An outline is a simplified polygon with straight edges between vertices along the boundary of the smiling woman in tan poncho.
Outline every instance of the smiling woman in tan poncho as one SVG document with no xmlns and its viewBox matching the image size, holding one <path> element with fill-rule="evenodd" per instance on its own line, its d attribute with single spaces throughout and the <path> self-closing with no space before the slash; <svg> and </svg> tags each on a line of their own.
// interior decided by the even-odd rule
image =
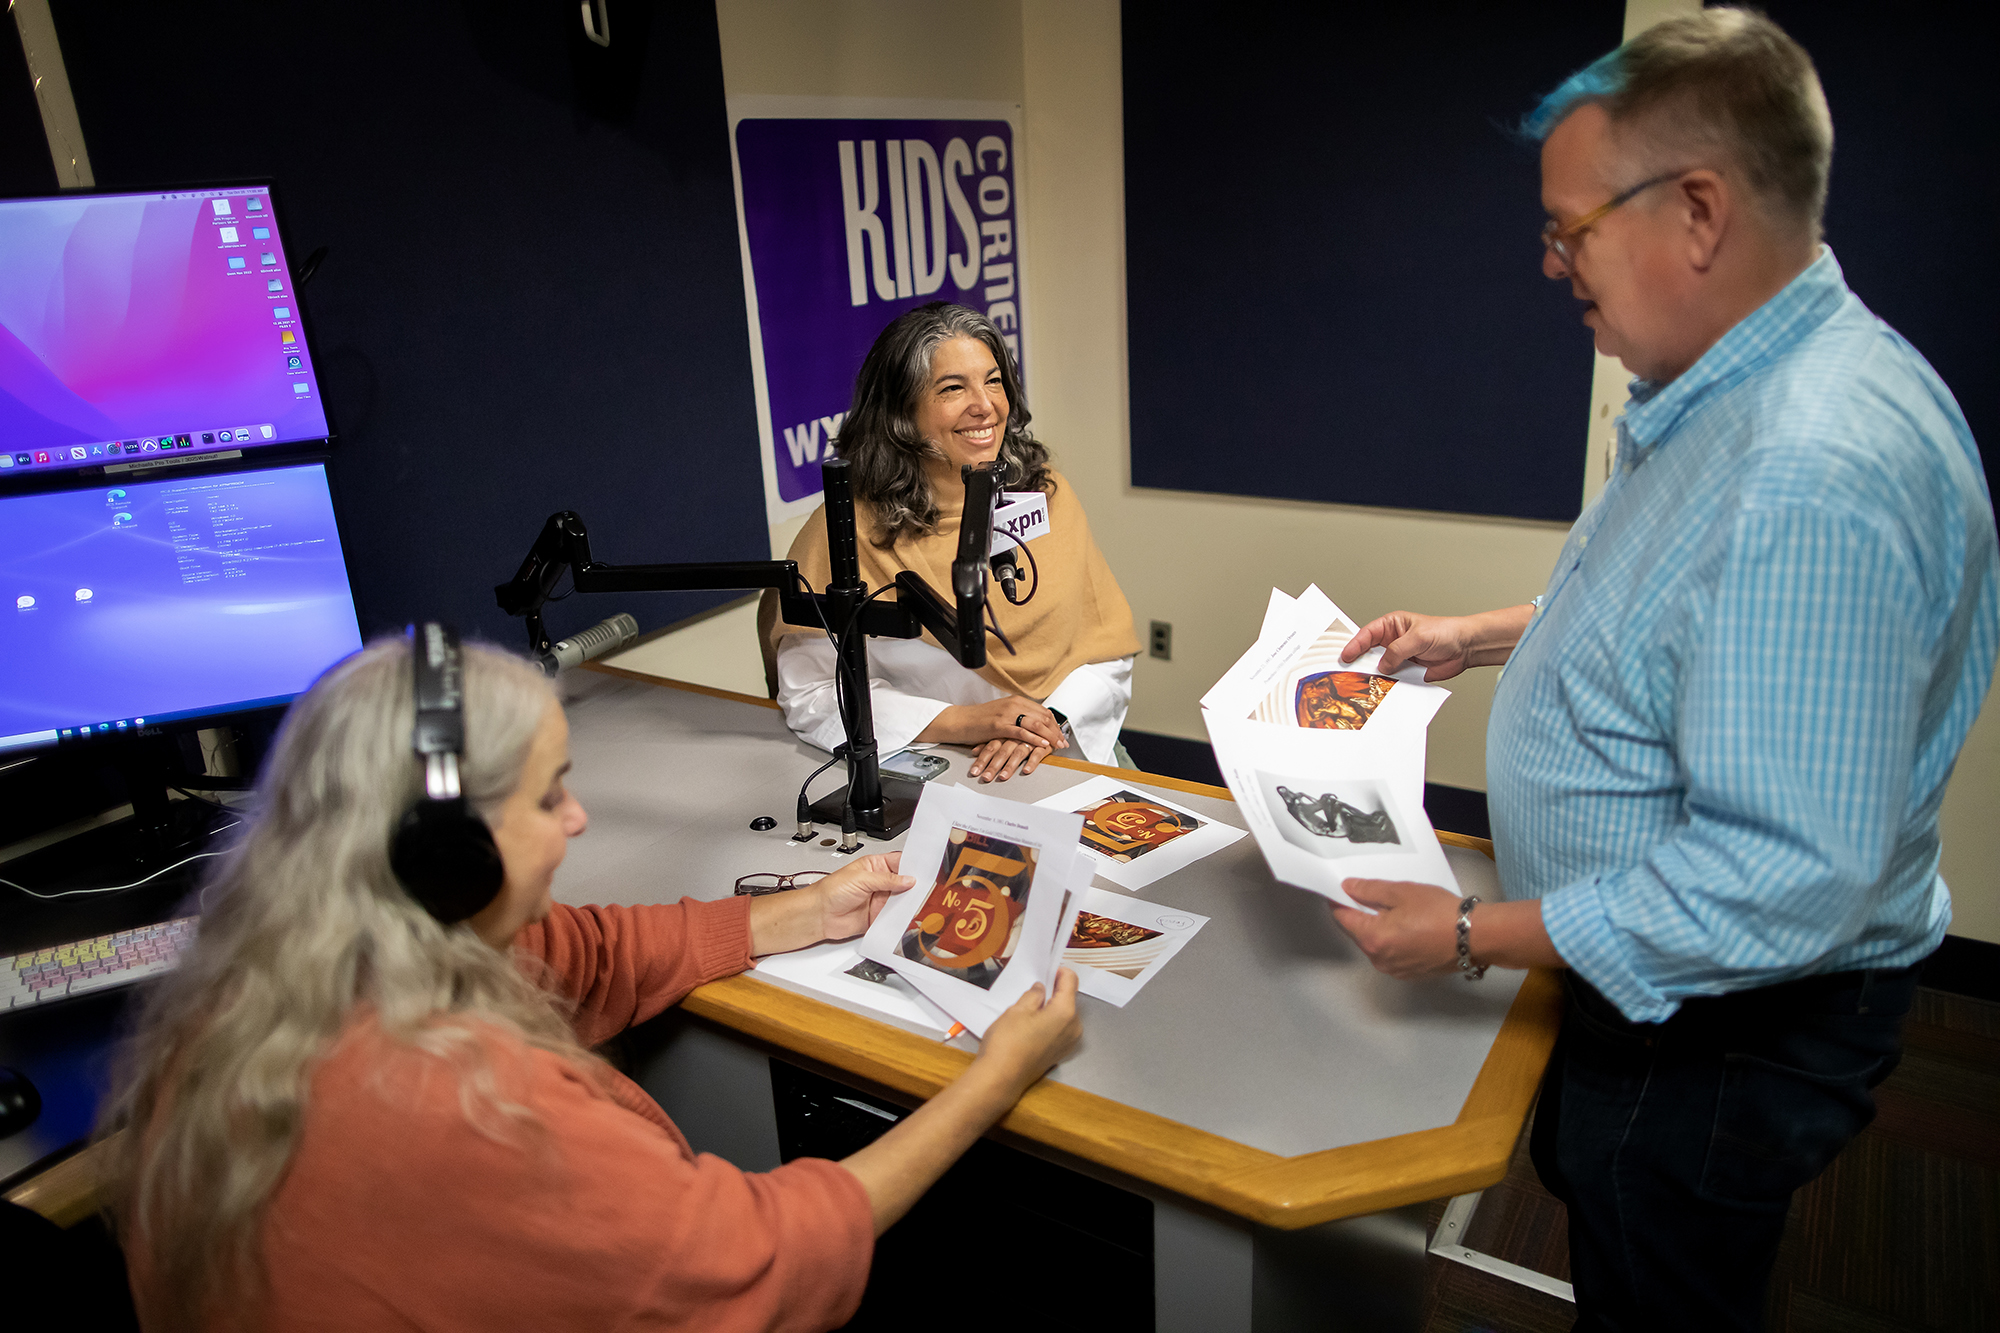
<svg viewBox="0 0 2000 1333">
<path fill-rule="evenodd" d="M 987 782 L 1031 771 L 1053 749 L 1068 747 L 1064 724 L 1084 759 L 1112 763 L 1130 695 L 1131 664 L 1138 647 L 1129 606 L 1092 537 L 1082 505 L 1027 429 L 1030 417 L 1009 351 L 991 322 L 975 311 L 939 301 L 903 314 L 884 331 L 866 357 L 839 440 L 840 454 L 851 464 L 862 578 L 875 589 L 907 568 L 947 596 L 963 501 L 960 466 L 1000 460 L 1004 488 L 1048 495 L 1049 529 L 1027 543 L 1040 579 L 1031 600 L 1019 607 L 993 596 L 991 610 L 1013 653 L 990 636 L 988 664 L 976 672 L 961 666 L 927 633 L 921 640 L 870 640 L 869 659 L 876 736 L 884 755 L 916 742 L 952 742 L 979 747 L 970 774 Z M 761 618 L 768 681 L 793 730 L 827 750 L 844 740 L 834 689 L 835 653 L 825 634 L 777 622 L 775 598 L 767 597 Z M 824 507 L 809 518 L 789 553 L 815 588 L 824 588 L 831 574 Z"/>
</svg>

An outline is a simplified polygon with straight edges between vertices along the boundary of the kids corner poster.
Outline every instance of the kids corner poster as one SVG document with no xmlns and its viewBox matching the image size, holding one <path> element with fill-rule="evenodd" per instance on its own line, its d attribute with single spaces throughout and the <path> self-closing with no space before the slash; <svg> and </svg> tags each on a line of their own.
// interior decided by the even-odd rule
<svg viewBox="0 0 2000 1333">
<path fill-rule="evenodd" d="M 730 98 L 728 106 L 768 521 L 774 525 L 808 514 L 820 501 L 820 463 L 829 457 L 850 403 L 855 375 L 874 340 L 898 314 L 941 299 L 984 311 L 1022 361 L 1019 105 L 1003 103 L 773 97 Z"/>
</svg>

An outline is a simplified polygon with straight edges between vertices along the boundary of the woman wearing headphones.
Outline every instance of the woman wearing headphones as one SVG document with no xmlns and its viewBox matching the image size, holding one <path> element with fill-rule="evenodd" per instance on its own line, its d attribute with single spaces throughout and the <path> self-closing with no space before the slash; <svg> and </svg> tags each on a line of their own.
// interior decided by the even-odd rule
<svg viewBox="0 0 2000 1333">
<path fill-rule="evenodd" d="M 964 1075 L 872 1145 L 842 1162 L 802 1159 L 761 1175 L 695 1153 L 650 1097 L 587 1049 L 761 955 L 862 932 L 889 894 L 907 886 L 893 855 L 864 858 L 808 888 L 769 897 L 586 909 L 551 904 L 550 879 L 587 816 L 565 787 L 567 723 L 546 681 L 527 663 L 478 646 L 462 654 L 461 805 L 427 800 L 413 747 L 413 656 L 408 640 L 379 641 L 333 668 L 293 705 L 265 766 L 257 814 L 210 889 L 198 943 L 149 998 L 107 1126 L 122 1127 L 113 1201 L 142 1321 L 148 1329 L 255 1328 L 600 1329 L 644 1324 L 726 1329 L 828 1329 L 852 1315 L 866 1280 L 874 1239 L 1078 1039 L 1073 976 L 1064 973 L 1046 1005 L 1037 989 L 997 1023 Z M 499 866 L 471 899 L 411 874 L 427 858 L 397 833 L 409 810 L 477 820 L 489 830 Z M 457 853 L 432 847 L 425 874 Z"/>
<path fill-rule="evenodd" d="M 875 590 L 910 569 L 948 600 L 964 495 L 960 466 L 998 462 L 1005 489 L 1047 493 L 1048 528 L 1030 541 L 1022 580 L 1033 593 L 1019 604 L 992 595 L 988 605 L 1005 640 L 989 635 L 987 666 L 967 670 L 931 638 L 869 642 L 874 731 L 884 756 L 915 742 L 953 742 L 978 747 L 969 773 L 982 781 L 1006 780 L 1073 739 L 1086 760 L 1115 764 L 1137 645 L 1129 606 L 1094 539 L 1073 488 L 1049 466 L 1048 450 L 1035 440 L 1011 353 L 988 317 L 962 306 L 934 302 L 902 314 L 883 331 L 865 359 L 838 440 L 839 455 L 851 465 L 861 576 Z M 793 730 L 828 751 L 844 739 L 835 684 L 835 653 L 825 634 L 777 621 L 775 596 L 766 595 L 761 614 L 767 681 Z M 789 554 L 814 588 L 824 588 L 832 574 L 823 506 L 800 531 Z"/>
</svg>

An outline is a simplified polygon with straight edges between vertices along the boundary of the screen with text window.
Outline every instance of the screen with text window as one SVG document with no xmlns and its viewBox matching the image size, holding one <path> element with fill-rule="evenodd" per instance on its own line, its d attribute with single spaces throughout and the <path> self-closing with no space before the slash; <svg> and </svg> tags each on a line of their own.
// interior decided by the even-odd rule
<svg viewBox="0 0 2000 1333">
<path fill-rule="evenodd" d="M 287 701 L 362 642 L 323 464 L 312 463 L 237 474 L 108 484 L 90 489 L 0 498 L 0 648 L 9 683 L 0 696 L 0 749 L 46 745 Z"/>
</svg>

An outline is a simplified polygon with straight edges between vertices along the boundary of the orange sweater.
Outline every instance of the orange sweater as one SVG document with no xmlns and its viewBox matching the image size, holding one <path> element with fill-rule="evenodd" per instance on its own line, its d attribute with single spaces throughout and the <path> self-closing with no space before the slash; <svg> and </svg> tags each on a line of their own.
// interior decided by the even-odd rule
<svg viewBox="0 0 2000 1333">
<path fill-rule="evenodd" d="M 698 1155 L 645 1091 L 615 1072 L 601 1086 L 560 1059 L 489 1027 L 479 1035 L 502 1098 L 528 1107 L 547 1133 L 502 1121 L 502 1142 L 479 1132 L 461 1109 L 456 1072 L 439 1059 L 390 1040 L 369 1017 L 354 1022 L 314 1073 L 299 1147 L 265 1217 L 264 1246 L 272 1284 L 271 1329 L 310 1330 L 820 1330 L 844 1324 L 858 1306 L 873 1252 L 873 1227 L 867 1194 L 851 1174 L 828 1160 L 801 1159 L 767 1174 L 747 1174 L 711 1155 Z M 578 1006 L 574 1028 L 586 1046 L 657 1014 L 705 981 L 741 972 L 751 962 L 747 899 L 636 907 L 555 908 L 547 922 L 522 932 L 516 947 L 547 962 Z"/>
</svg>

